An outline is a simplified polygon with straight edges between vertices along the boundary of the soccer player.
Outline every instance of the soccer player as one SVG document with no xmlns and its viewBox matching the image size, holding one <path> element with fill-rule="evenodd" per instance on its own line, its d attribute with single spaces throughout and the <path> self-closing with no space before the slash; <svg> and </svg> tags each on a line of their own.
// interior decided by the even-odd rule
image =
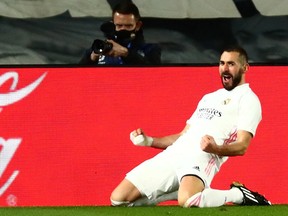
<svg viewBox="0 0 288 216">
<path fill-rule="evenodd" d="M 182 132 L 160 138 L 147 136 L 141 128 L 131 131 L 130 138 L 135 145 L 166 149 L 154 157 L 145 161 L 128 173 L 124 179 L 114 190 L 111 195 L 111 205 L 116 206 L 131 206 L 154 205 L 162 201 L 178 199 L 179 205 L 183 207 L 217 207 L 229 203 L 248 205 L 271 205 L 270 201 L 258 193 L 250 190 L 238 182 L 232 182 L 230 190 L 218 190 L 210 188 L 210 184 L 223 163 L 231 156 L 241 156 L 245 154 L 251 140 L 255 136 L 257 127 L 262 117 L 260 100 L 245 81 L 245 76 L 249 68 L 247 52 L 241 47 L 232 47 L 224 50 L 220 58 L 219 69 L 220 78 L 224 88 L 205 95 L 200 101 L 193 115 L 188 119 Z"/>
</svg>

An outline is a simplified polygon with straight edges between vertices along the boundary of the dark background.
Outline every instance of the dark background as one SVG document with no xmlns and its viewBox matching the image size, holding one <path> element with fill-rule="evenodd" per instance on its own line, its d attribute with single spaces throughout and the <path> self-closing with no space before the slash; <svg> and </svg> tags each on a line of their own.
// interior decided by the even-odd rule
<svg viewBox="0 0 288 216">
<path fill-rule="evenodd" d="M 229 45 L 238 43 L 248 51 L 251 63 L 266 65 L 284 65 L 288 64 L 288 16 L 262 16 L 251 2 L 251 0 L 234 0 L 240 13 L 243 18 L 208 18 L 198 19 L 194 18 L 180 19 L 155 18 L 143 17 L 144 29 L 144 34 L 147 42 L 159 43 L 162 49 L 162 61 L 164 65 L 174 65 L 217 64 L 219 56 L 223 48 Z M 90 47 L 94 39 L 104 39 L 100 26 L 103 22 L 110 20 L 110 13 L 105 17 L 72 17 L 68 11 L 55 16 L 43 18 L 13 18 L 0 16 L 0 24 L 1 28 L 0 41 L 0 65 L 77 65 L 85 49 Z M 267 27 L 278 27 L 273 34 L 271 29 L 266 31 L 268 36 L 264 37 L 261 29 L 256 29 L 261 25 Z M 254 31 L 257 36 L 233 30 L 235 27 L 244 29 L 246 28 Z M 119 1 L 106 1 L 112 6 Z M 258 21 L 253 21 L 254 17 L 257 17 Z M 236 39 L 240 35 L 242 41 Z M 246 4 L 239 4 L 239 2 L 246 2 Z M 280 19 L 285 21 L 277 21 Z M 258 24 L 262 22 L 265 24 Z"/>
</svg>

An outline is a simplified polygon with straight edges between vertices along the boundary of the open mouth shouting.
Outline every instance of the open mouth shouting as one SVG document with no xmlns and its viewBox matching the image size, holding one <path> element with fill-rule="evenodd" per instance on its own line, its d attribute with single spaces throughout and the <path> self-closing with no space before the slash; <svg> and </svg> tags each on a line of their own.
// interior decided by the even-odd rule
<svg viewBox="0 0 288 216">
<path fill-rule="evenodd" d="M 222 76 L 222 82 L 225 86 L 230 85 L 232 85 L 233 79 L 232 75 L 228 73 L 223 73 Z"/>
</svg>

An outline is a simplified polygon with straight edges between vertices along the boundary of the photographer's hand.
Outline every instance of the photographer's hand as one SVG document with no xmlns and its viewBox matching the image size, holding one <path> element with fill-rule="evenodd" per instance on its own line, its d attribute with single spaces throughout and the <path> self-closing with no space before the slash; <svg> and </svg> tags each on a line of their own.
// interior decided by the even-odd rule
<svg viewBox="0 0 288 216">
<path fill-rule="evenodd" d="M 113 48 L 112 49 L 108 54 L 109 56 L 118 57 L 127 57 L 129 52 L 127 48 L 122 46 L 114 41 L 112 40 L 107 40 L 107 42 L 109 42 L 113 44 Z"/>
<path fill-rule="evenodd" d="M 98 54 L 93 51 L 92 52 L 90 55 L 90 57 L 91 61 L 95 61 L 95 62 L 99 60 L 100 54 Z"/>
</svg>

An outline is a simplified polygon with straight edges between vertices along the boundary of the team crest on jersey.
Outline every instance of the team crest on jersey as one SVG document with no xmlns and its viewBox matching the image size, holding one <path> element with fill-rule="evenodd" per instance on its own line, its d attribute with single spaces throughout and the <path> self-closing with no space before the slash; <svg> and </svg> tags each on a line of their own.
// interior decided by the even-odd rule
<svg viewBox="0 0 288 216">
<path fill-rule="evenodd" d="M 226 105 L 230 103 L 231 99 L 229 98 L 223 101 L 223 105 Z"/>
</svg>

